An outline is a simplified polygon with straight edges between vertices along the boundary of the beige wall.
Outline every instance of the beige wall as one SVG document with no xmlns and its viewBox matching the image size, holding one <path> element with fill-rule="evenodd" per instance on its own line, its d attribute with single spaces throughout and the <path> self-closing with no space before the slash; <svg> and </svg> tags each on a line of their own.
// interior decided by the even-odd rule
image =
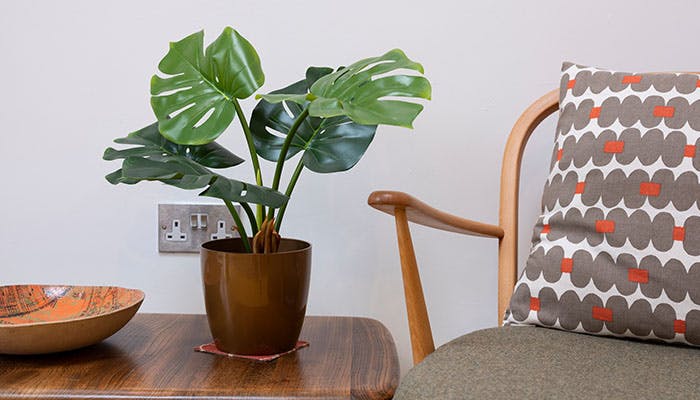
<svg viewBox="0 0 700 400">
<path fill-rule="evenodd" d="M 382 127 L 364 159 L 351 172 L 326 176 L 304 173 L 288 213 L 284 235 L 302 237 L 314 243 L 314 263 L 309 312 L 313 314 L 363 315 L 383 320 L 395 336 L 404 370 L 411 362 L 392 220 L 364 205 L 369 191 L 382 188 L 401 189 L 457 214 L 488 222 L 497 221 L 498 178 L 501 152 L 511 125 L 531 100 L 558 85 L 558 70 L 562 59 L 624 70 L 700 70 L 700 54 L 697 50 L 699 4 L 695 2 L 606 1 L 566 2 L 365 1 L 343 2 L 317 1 L 105 1 L 8 1 L 0 3 L 0 207 L 0 284 L 26 282 L 112 284 L 142 288 L 148 293 L 142 311 L 198 313 L 204 310 L 196 255 L 159 255 L 156 250 L 156 203 L 170 201 L 198 201 L 194 194 L 154 184 L 112 188 L 102 176 L 118 166 L 99 159 L 111 140 L 154 120 L 148 105 L 148 80 L 169 42 L 204 27 L 211 37 L 232 24 L 258 48 L 267 77 L 264 90 L 273 90 L 301 77 L 307 65 L 342 65 L 398 46 L 424 65 L 434 88 L 432 100 L 412 130 Z M 414 236 L 437 343 L 496 323 L 496 242 L 416 228 Z M 554 123 L 551 119 L 529 148 L 525 161 L 523 234 L 526 239 L 539 207 L 537 197 L 545 178 Z M 222 140 L 242 156 L 246 155 L 239 132 L 233 128 Z M 250 178 L 249 166 L 234 169 L 236 176 Z"/>
</svg>

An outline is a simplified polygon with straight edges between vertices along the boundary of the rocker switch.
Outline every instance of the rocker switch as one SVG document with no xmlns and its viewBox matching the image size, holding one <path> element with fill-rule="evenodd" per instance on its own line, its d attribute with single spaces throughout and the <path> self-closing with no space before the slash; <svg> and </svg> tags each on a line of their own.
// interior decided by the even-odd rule
<svg viewBox="0 0 700 400">
<path fill-rule="evenodd" d="M 208 226 L 208 214 L 202 213 L 196 213 L 190 215 L 190 224 L 192 229 L 197 229 L 206 230 Z"/>
</svg>

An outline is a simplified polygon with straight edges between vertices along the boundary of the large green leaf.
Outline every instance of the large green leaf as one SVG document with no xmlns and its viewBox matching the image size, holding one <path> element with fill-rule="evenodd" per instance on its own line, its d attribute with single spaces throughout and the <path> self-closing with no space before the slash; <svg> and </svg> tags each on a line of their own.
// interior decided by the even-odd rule
<svg viewBox="0 0 700 400">
<path fill-rule="evenodd" d="M 166 161 L 170 158 L 178 156 L 190 159 L 206 167 L 213 168 L 227 168 L 241 164 L 244 160 L 229 151 L 222 146 L 215 142 L 197 146 L 179 145 L 168 140 L 158 132 L 158 122 L 148 126 L 130 134 L 126 137 L 116 139 L 114 143 L 135 145 L 139 146 L 122 150 L 116 150 L 109 147 L 105 152 L 103 158 L 107 160 L 123 159 L 129 157 L 147 157 L 153 160 L 161 160 Z"/>
<path fill-rule="evenodd" d="M 248 98 L 264 83 L 264 77 L 257 52 L 248 41 L 228 26 L 217 39 L 204 50 L 204 34 L 201 30 L 177 42 L 171 42 L 168 54 L 160 61 L 158 69 L 168 77 L 153 76 L 151 83 L 151 105 L 158 120 L 160 132 L 171 141 L 179 144 L 198 145 L 209 143 L 217 138 L 231 123 L 235 114 L 235 107 L 232 100 Z"/>
<path fill-rule="evenodd" d="M 166 161 L 156 161 L 145 158 L 135 157 L 129 157 L 124 160 L 122 167 L 122 178 L 133 182 L 145 180 L 150 181 L 159 181 L 172 186 L 189 190 L 207 187 L 200 195 L 228 200 L 235 202 L 244 202 L 264 205 L 270 207 L 277 208 L 285 204 L 288 199 L 285 195 L 269 188 L 239 181 L 216 174 L 183 158 Z"/>
<path fill-rule="evenodd" d="M 107 175 L 106 179 L 113 184 L 133 184 L 143 181 L 159 181 L 169 185 L 189 190 L 207 188 L 199 195 L 219 198 L 237 202 L 247 202 L 276 208 L 284 205 L 289 198 L 278 191 L 228 178 L 213 172 L 207 168 L 226 168 L 240 164 L 243 160 L 214 142 L 199 146 L 182 146 L 171 142 L 159 135 L 156 123 L 135 132 L 124 138 L 116 139 L 116 143 L 137 145 L 123 150 L 106 149 L 103 158 L 107 160 L 123 159 L 122 168 Z"/>
<path fill-rule="evenodd" d="M 349 66 L 319 78 L 311 87 L 307 96 L 301 96 L 297 93 L 279 93 L 259 96 L 272 103 L 287 101 L 302 104 L 306 101 L 311 101 L 308 112 L 311 116 L 329 118 L 327 117 L 346 116 L 356 123 L 366 125 L 377 125 L 381 124 L 411 127 L 414 120 L 424 107 L 420 104 L 394 99 L 394 97 L 405 97 L 423 99 L 431 99 L 431 85 L 425 77 L 402 74 L 390 74 L 398 70 L 412 70 L 423 74 L 423 68 L 420 64 L 410 60 L 400 49 L 394 49 L 381 56 L 361 60 Z"/>
<path fill-rule="evenodd" d="M 377 125 L 362 125 L 355 123 L 346 116 L 339 116 L 330 118 L 307 117 L 301 124 L 292 141 L 287 155 L 287 159 L 303 150 L 302 161 L 305 167 L 315 172 L 328 173 L 347 170 L 353 167 L 361 158 L 374 137 Z M 262 99 L 252 112 L 250 126 L 257 153 L 266 160 L 277 161 L 286 136 L 294 122 L 307 104 L 298 104 L 290 100 L 277 103 L 271 103 Z M 306 78 L 289 86 L 271 93 L 284 93 L 305 96 L 309 89 L 319 78 L 332 72 L 330 68 L 312 68 L 307 69 Z"/>
</svg>

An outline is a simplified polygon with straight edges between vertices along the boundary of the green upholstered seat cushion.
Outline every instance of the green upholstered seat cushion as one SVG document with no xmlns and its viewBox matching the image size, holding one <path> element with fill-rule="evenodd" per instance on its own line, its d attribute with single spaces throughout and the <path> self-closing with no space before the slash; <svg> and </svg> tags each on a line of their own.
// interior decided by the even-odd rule
<svg viewBox="0 0 700 400">
<path fill-rule="evenodd" d="M 395 396 L 394 400 L 423 399 L 591 399 L 611 398 L 618 399 L 651 399 L 670 398 L 687 399 L 700 397 L 700 349 L 681 346 L 601 337 L 531 326 L 512 326 L 477 331 L 458 338 L 442 346 L 411 370 L 402 380 Z"/>
</svg>

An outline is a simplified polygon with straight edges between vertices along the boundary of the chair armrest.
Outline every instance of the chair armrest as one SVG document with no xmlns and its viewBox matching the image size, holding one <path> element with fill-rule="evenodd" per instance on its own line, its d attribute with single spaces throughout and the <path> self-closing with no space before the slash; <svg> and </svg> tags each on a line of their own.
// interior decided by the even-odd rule
<svg viewBox="0 0 700 400">
<path fill-rule="evenodd" d="M 397 208 L 405 209 L 408 220 L 418 224 L 442 230 L 475 236 L 479 236 L 501 238 L 505 235 L 502 228 L 498 226 L 474 221 L 456 216 L 439 210 L 434 208 L 406 193 L 397 191 L 376 191 L 371 193 L 368 199 L 368 204 L 374 208 L 394 216 Z"/>
</svg>

